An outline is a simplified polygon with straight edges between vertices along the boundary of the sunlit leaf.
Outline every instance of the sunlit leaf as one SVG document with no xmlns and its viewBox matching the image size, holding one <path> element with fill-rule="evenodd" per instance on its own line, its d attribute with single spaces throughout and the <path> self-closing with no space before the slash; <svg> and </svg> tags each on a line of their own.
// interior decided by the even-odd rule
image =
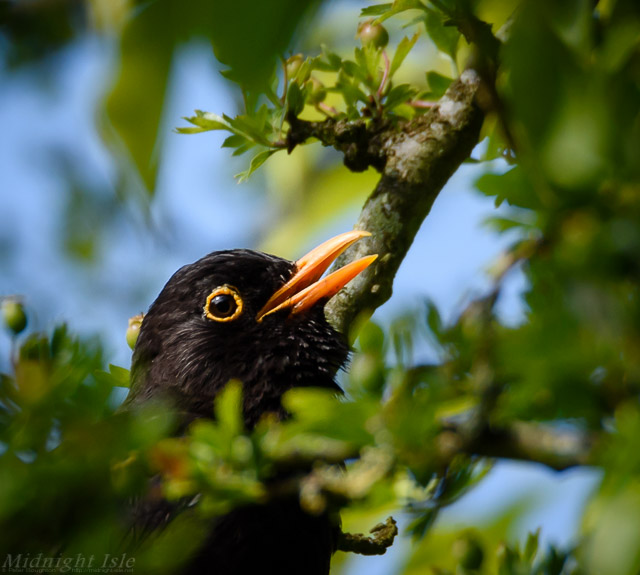
<svg viewBox="0 0 640 575">
<path fill-rule="evenodd" d="M 128 388 L 130 384 L 130 373 L 128 369 L 113 364 L 109 364 L 109 372 L 99 371 L 95 374 L 96 378 L 113 386 L 124 387 Z"/>
<path fill-rule="evenodd" d="M 236 175 L 236 178 L 238 178 L 238 182 L 241 183 L 247 180 L 255 170 L 256 170 L 272 155 L 279 150 L 264 150 L 252 158 L 249 169 Z"/>
<path fill-rule="evenodd" d="M 419 0 L 396 0 L 391 4 L 386 3 L 384 4 L 375 5 L 362 9 L 361 13 L 361 17 L 370 16 L 378 16 L 377 21 L 381 22 L 395 15 L 408 10 L 425 10 L 425 5 Z"/>
<path fill-rule="evenodd" d="M 386 3 L 384 4 L 379 4 L 370 6 L 362 9 L 360 13 L 361 17 L 375 16 L 379 16 L 384 14 L 392 9 L 393 3 Z"/>
<path fill-rule="evenodd" d="M 400 67 L 420 36 L 416 33 L 411 39 L 404 37 L 400 42 L 397 47 L 392 60 L 389 72 L 391 78 Z"/>
<path fill-rule="evenodd" d="M 216 422 L 228 437 L 234 437 L 243 431 L 244 427 L 244 421 L 242 407 L 242 384 L 237 381 L 231 381 L 224 389 L 217 398 L 215 402 L 215 410 Z"/>
<path fill-rule="evenodd" d="M 179 133 L 191 134 L 214 130 L 225 130 L 232 131 L 231 123 L 225 118 L 216 114 L 199 110 L 195 110 L 197 116 L 188 117 L 184 117 L 185 120 L 193 124 L 197 128 L 178 128 L 175 130 Z"/>
</svg>

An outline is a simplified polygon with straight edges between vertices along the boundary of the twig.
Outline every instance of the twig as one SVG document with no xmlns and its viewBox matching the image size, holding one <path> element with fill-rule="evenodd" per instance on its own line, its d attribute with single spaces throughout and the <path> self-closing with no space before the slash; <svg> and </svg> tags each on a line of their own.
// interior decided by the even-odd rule
<svg viewBox="0 0 640 575">
<path fill-rule="evenodd" d="M 382 54 L 385 64 L 381 81 L 377 91 L 377 97 L 378 103 L 381 98 L 389 76 L 390 68 L 390 61 L 385 49 L 384 51 L 383 49 Z"/>
<path fill-rule="evenodd" d="M 507 428 L 494 428 L 487 426 L 477 435 L 469 437 L 463 425 L 449 424 L 438 438 L 441 457 L 445 460 L 449 460 L 457 453 L 497 458 L 536 462 L 559 471 L 582 465 L 591 464 L 597 436 L 574 428 L 566 429 L 551 425 L 527 422 L 515 422 Z"/>
<path fill-rule="evenodd" d="M 432 108 L 437 105 L 436 101 L 417 100 L 413 100 L 408 103 L 413 107 L 418 108 L 428 109 Z"/>
<path fill-rule="evenodd" d="M 330 118 L 331 118 L 339 113 L 338 112 L 334 107 L 328 105 L 323 102 L 319 102 L 315 107 L 319 111 L 325 115 Z"/>
<path fill-rule="evenodd" d="M 337 544 L 337 549 L 341 551 L 355 553 L 368 556 L 384 554 L 388 548 L 392 545 L 395 538 L 398 533 L 398 529 L 395 521 L 392 517 L 388 517 L 384 523 L 379 523 L 370 530 L 371 536 L 367 536 L 360 533 L 353 534 L 341 532 Z"/>
</svg>

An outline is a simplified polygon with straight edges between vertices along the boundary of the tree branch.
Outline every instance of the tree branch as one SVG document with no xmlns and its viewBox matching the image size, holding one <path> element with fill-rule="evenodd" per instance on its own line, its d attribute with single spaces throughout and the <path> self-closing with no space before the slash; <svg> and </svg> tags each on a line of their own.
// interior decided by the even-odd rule
<svg viewBox="0 0 640 575">
<path fill-rule="evenodd" d="M 398 533 L 396 522 L 392 517 L 388 517 L 384 523 L 379 523 L 370 530 L 371 536 L 366 536 L 360 533 L 353 534 L 341 532 L 337 544 L 337 549 L 344 552 L 351 552 L 363 555 L 382 555 L 393 543 L 395 537 Z"/>
<path fill-rule="evenodd" d="M 456 453 L 465 453 L 478 456 L 535 462 L 559 471 L 573 467 L 592 463 L 592 455 L 597 436 L 575 429 L 563 429 L 556 426 L 527 422 L 515 422 L 507 428 L 494 428 L 487 426 L 478 434 L 470 436 L 463 425 L 448 424 L 437 440 L 442 460 L 450 461 Z"/>
<path fill-rule="evenodd" d="M 355 228 L 370 231 L 372 236 L 359 241 L 342 255 L 334 265 L 335 269 L 360 257 L 374 253 L 379 255 L 377 262 L 362 273 L 328 303 L 326 310 L 327 320 L 342 333 L 347 333 L 354 319 L 363 312 L 371 313 L 391 297 L 393 279 L 417 232 L 442 188 L 464 160 L 468 158 L 478 139 L 484 115 L 474 101 L 481 82 L 478 74 L 469 68 L 449 88 L 438 104 L 427 113 L 416 118 L 399 129 L 385 131 L 383 141 L 379 142 L 385 158 L 381 179 L 364 206 Z"/>
<path fill-rule="evenodd" d="M 354 172 L 364 172 L 370 165 L 379 171 L 383 171 L 386 161 L 384 145 L 388 138 L 402 128 L 380 119 L 367 121 L 363 119 L 352 121 L 344 119 L 338 120 L 331 118 L 318 122 L 304 121 L 292 114 L 288 114 L 287 118 L 290 128 L 287 135 L 286 144 L 289 153 L 298 145 L 311 138 L 316 138 L 325 146 L 330 146 L 343 153 L 345 167 Z"/>
</svg>

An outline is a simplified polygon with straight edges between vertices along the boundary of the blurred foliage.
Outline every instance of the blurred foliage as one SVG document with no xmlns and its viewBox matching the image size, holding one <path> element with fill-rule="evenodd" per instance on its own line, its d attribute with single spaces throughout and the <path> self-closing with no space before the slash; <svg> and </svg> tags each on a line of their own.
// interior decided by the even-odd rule
<svg viewBox="0 0 640 575">
<path fill-rule="evenodd" d="M 600 1 L 399 0 L 364 8 L 362 18 L 386 23 L 408 16 L 411 35 L 391 39 L 388 48 L 365 41 L 347 56 L 324 46 L 314 56 L 292 56 L 276 66 L 307 11 L 298 3 L 233 3 L 224 7 L 194 1 L 192 10 L 160 0 L 107 20 L 120 35 L 120 73 L 106 104 L 115 132 L 151 191 L 161 154 L 156 138 L 174 51 L 180 41 L 204 34 L 239 86 L 245 108 L 237 115 L 197 112 L 185 132 L 229 131 L 224 147 L 255 153 L 243 178 L 286 145 L 287 114 L 352 121 L 401 123 L 420 114 L 453 80 L 425 66 L 425 84 L 393 84 L 396 72 L 424 35 L 457 70 L 469 61 L 483 65 L 494 84 L 486 99 L 483 160 L 495 160 L 475 186 L 508 210 L 488 224 L 519 237 L 490 270 L 492 286 L 447 322 L 432 303 L 385 329 L 371 322 L 362 326 L 342 399 L 320 390 L 296 389 L 285 395 L 285 406 L 292 416 L 287 422 L 262 421 L 252 432 L 242 428 L 240 385 L 232 381 L 215 403 L 215 420 L 196 422 L 185 436 L 175 437 L 167 407 L 151 405 L 141 413 L 117 413 L 117 388 L 126 384 L 126 370 L 113 366 L 107 371 L 98 343 L 78 339 L 61 326 L 50 335 L 14 336 L 13 373 L 2 375 L 0 391 L 0 519 L 3 550 L 37 553 L 112 552 L 127 532 L 124 501 L 145 489 L 147 475 L 160 474 L 164 496 L 176 502 L 199 495 L 201 503 L 148 543 L 138 559 L 145 570 L 173 569 L 197 542 L 200 523 L 237 505 L 276 496 L 266 487 L 279 469 L 313 464 L 312 471 L 287 484 L 288 495 L 298 497 L 311 514 L 330 508 L 344 510 L 346 528 L 402 508 L 415 543 L 401 568 L 406 573 L 542 574 L 597 573 L 632 575 L 640 570 L 640 404 L 640 303 L 640 8 L 634 0 Z M 603 469 L 603 481 L 588 503 L 581 530 L 570 549 L 542 546 L 534 533 L 520 546 L 509 531 L 522 510 L 515 508 L 476 530 L 457 530 L 438 524 L 439 512 L 462 497 L 489 473 L 493 456 L 529 460 L 560 469 L 586 463 Z M 98 14 L 101 3 L 56 3 L 63 26 L 46 18 L 55 4 L 44 2 L 37 18 L 17 3 L 1 8 L 12 17 L 1 31 L 11 60 L 32 59 L 67 40 L 74 13 Z M 526 317 L 517 325 L 506 324 L 495 310 L 506 280 L 515 269 L 526 274 Z M 322 191 L 304 203 L 308 220 L 288 222 L 293 231 L 335 212 L 361 193 L 348 190 L 322 213 Z M 411 349 L 419 333 L 427 333 L 438 359 L 431 364 L 416 363 Z M 583 440 L 567 446 L 560 432 L 567 429 Z"/>
<path fill-rule="evenodd" d="M 17 66 L 49 57 L 56 51 L 63 47 L 87 27 L 87 4 L 76 0 L 38 0 L 30 2 L 17 2 L 9 1 L 0 3 L 0 54 L 8 65 Z"/>
<path fill-rule="evenodd" d="M 4 552 L 57 553 L 62 543 L 60 534 L 65 533 L 64 543 L 72 548 L 106 549 L 118 534 L 118 506 L 113 502 L 122 500 L 132 486 L 125 482 L 118 485 L 110 463 L 129 459 L 136 450 L 157 440 L 169 423 L 158 418 L 147 426 L 125 415 L 114 416 L 113 383 L 110 378 L 96 376 L 103 364 L 102 351 L 96 341 L 82 341 L 70 335 L 66 327 L 60 326 L 50 336 L 30 334 L 13 356 L 14 376 L 2 375 L 1 398 L 0 440 L 2 445 L 0 516 L 3 531 L 2 546 Z M 138 488 L 144 475 L 138 474 Z"/>
<path fill-rule="evenodd" d="M 262 90 L 272 77 L 277 57 L 286 50 L 297 26 L 315 11 L 317 2 L 299 2 L 295 0 L 282 0 L 266 3 L 243 0 L 231 3 L 190 0 L 187 4 L 173 0 L 154 0 L 150 2 L 99 0 L 39 0 L 32 2 L 3 2 L 0 6 L 0 46 L 4 61 L 11 65 L 25 64 L 51 55 L 75 38 L 91 29 L 118 36 L 119 58 L 115 83 L 106 102 L 109 124 L 103 134 L 126 167 L 125 173 L 130 185 L 134 185 L 138 175 L 149 194 L 154 192 L 162 141 L 158 136 L 167 92 L 171 66 L 176 50 L 188 40 L 204 38 L 210 42 L 219 61 L 229 68 L 224 75 L 242 86 L 246 98 L 252 100 L 251 94 Z"/>
<path fill-rule="evenodd" d="M 285 50 L 296 27 L 305 16 L 313 11 L 315 2 L 298 2 L 294 0 L 282 0 L 266 3 L 243 0 L 231 3 L 190 0 L 188 10 L 184 3 L 173 0 L 158 0 L 141 5 L 134 18 L 128 18 L 121 32 L 119 75 L 107 101 L 107 112 L 115 133 L 114 143 L 123 143 L 123 153 L 130 155 L 146 189 L 153 194 L 158 168 L 158 163 L 162 157 L 161 141 L 158 137 L 172 61 L 176 50 L 183 42 L 196 38 L 205 38 L 210 42 L 219 61 L 230 69 L 224 75 L 241 85 L 246 102 L 253 100 L 252 94 L 262 90 L 271 77 L 277 56 Z"/>
</svg>

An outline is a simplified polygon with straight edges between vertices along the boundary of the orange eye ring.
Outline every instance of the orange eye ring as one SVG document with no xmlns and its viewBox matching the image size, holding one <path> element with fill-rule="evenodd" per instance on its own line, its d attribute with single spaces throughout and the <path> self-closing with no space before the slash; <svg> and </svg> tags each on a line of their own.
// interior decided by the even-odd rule
<svg viewBox="0 0 640 575">
<path fill-rule="evenodd" d="M 225 284 L 214 289 L 208 296 L 203 309 L 204 314 L 207 318 L 217 322 L 227 322 L 235 320 L 242 312 L 243 308 L 243 301 L 236 288 Z"/>
</svg>

